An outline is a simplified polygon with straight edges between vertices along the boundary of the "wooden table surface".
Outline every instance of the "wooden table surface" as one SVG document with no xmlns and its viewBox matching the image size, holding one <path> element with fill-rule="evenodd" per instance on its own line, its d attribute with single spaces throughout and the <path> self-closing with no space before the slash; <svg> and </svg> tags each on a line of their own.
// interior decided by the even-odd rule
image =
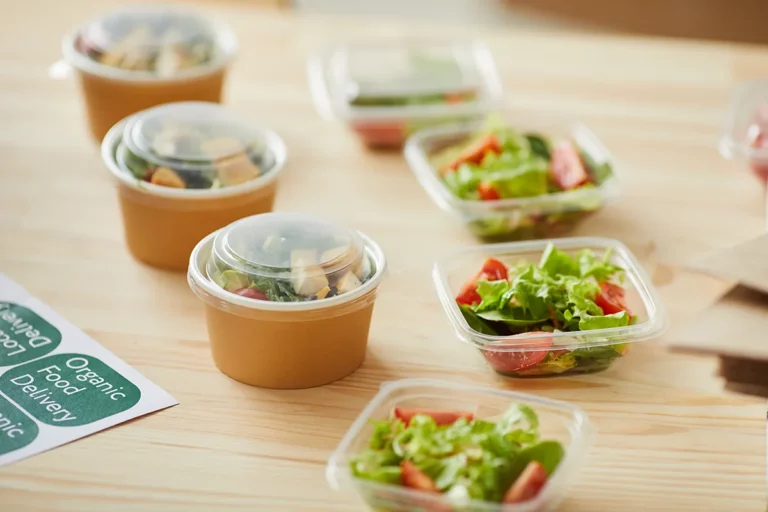
<svg viewBox="0 0 768 512">
<path fill-rule="evenodd" d="M 180 400 L 181 405 L 0 469 L 0 510 L 342 511 L 364 509 L 354 496 L 331 492 L 324 479 L 324 462 L 358 412 L 386 379 L 425 376 L 525 391 L 578 404 L 588 412 L 599 430 L 598 440 L 562 511 L 753 511 L 766 509 L 765 401 L 722 392 L 713 360 L 666 353 L 663 339 L 644 343 L 606 372 L 587 376 L 524 381 L 498 378 L 475 351 L 456 340 L 435 296 L 429 272 L 433 260 L 448 249 L 473 244 L 473 238 L 429 201 L 399 154 L 368 153 L 344 127 L 324 122 L 315 114 L 306 83 L 305 58 L 320 44 L 342 36 L 422 32 L 472 34 L 473 29 L 379 24 L 348 18 L 310 18 L 236 3 L 213 2 L 203 5 L 236 29 L 244 49 L 228 84 L 228 103 L 238 110 L 273 126 L 287 141 L 290 162 L 278 194 L 277 209 L 318 213 L 341 220 L 374 236 L 388 253 L 392 272 L 376 305 L 367 360 L 358 372 L 338 383 L 312 390 L 283 392 L 256 389 L 234 382 L 217 371 L 210 358 L 201 304 L 189 290 L 184 276 L 146 268 L 131 259 L 124 248 L 115 192 L 94 145 L 87 137 L 75 84 L 49 80 L 46 67 L 58 58 L 59 36 L 109 3 L 99 0 L 71 0 L 55 16 L 44 0 L 27 0 L 5 11 L 0 43 L 0 269 Z M 734 244 L 762 232 L 765 225 L 762 192 L 742 166 L 722 161 L 714 146 L 732 83 L 763 74 L 768 67 L 768 49 L 654 39 L 572 37 L 483 33 L 497 56 L 506 88 L 505 108 L 522 119 L 543 114 L 584 120 L 599 134 L 618 160 L 623 186 L 622 199 L 585 223 L 577 233 L 619 238 L 635 251 L 659 288 L 674 323 L 682 322 L 724 293 L 726 283 L 682 270 L 681 265 L 701 252 Z"/>
</svg>

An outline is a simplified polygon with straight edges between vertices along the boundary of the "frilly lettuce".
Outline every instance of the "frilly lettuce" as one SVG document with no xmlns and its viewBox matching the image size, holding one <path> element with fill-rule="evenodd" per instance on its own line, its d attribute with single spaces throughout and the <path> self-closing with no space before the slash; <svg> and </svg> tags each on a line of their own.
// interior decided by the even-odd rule
<svg viewBox="0 0 768 512">
<path fill-rule="evenodd" d="M 400 464 L 406 460 L 412 462 L 435 482 L 436 487 L 453 503 L 461 503 L 472 499 L 501 502 L 506 491 L 530 461 L 539 461 L 550 474 L 555 471 L 564 455 L 564 450 L 558 441 L 539 441 L 539 417 L 529 406 L 515 405 L 508 409 L 497 423 L 476 418 L 471 421 L 463 418 L 448 426 L 438 426 L 430 416 L 415 415 L 407 427 L 398 419 L 373 422 L 374 430 L 368 448 L 351 458 L 350 465 L 353 476 L 382 483 L 396 484 L 400 482 Z"/>
</svg>

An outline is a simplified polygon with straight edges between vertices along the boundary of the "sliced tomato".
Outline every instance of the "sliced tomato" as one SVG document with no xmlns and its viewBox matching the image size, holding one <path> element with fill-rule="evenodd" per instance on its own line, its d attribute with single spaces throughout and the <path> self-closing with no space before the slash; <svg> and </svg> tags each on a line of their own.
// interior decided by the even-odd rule
<svg viewBox="0 0 768 512">
<path fill-rule="evenodd" d="M 406 460 L 401 463 L 401 482 L 403 486 L 427 492 L 436 493 L 438 492 L 435 482 L 414 464 L 407 460 Z"/>
<path fill-rule="evenodd" d="M 541 350 L 517 351 L 503 351 L 481 350 L 486 362 L 496 371 L 503 374 L 514 373 L 535 366 L 545 359 L 553 342 L 552 334 L 539 331 L 535 332 L 525 333 L 512 336 L 507 340 L 494 346 L 503 346 L 522 347 L 519 338 L 530 336 L 532 334 L 550 334 L 549 336 L 533 339 L 525 344 L 525 348 L 541 348 Z"/>
<path fill-rule="evenodd" d="M 445 102 L 449 104 L 454 104 L 464 102 L 466 97 L 465 93 L 456 92 L 454 93 L 448 93 L 444 94 L 444 98 Z"/>
<path fill-rule="evenodd" d="M 569 190 L 574 189 L 588 182 L 589 176 L 574 144 L 570 141 L 566 140 L 557 145 L 552 152 L 551 156 L 550 171 L 550 175 L 559 188 L 563 190 Z"/>
<path fill-rule="evenodd" d="M 501 199 L 501 195 L 499 191 L 490 183 L 484 182 L 479 182 L 477 188 L 477 189 L 481 199 L 484 201 L 490 201 L 497 200 Z"/>
<path fill-rule="evenodd" d="M 461 418 L 464 418 L 471 422 L 475 418 L 472 413 L 463 411 L 447 410 L 415 409 L 409 408 L 394 408 L 394 416 L 402 421 L 407 426 L 414 416 L 421 414 L 431 417 L 438 426 L 444 426 L 451 425 Z"/>
<path fill-rule="evenodd" d="M 505 495 L 503 501 L 504 504 L 520 503 L 534 499 L 545 485 L 548 479 L 547 473 L 544 467 L 537 461 L 531 461 L 508 490 Z"/>
<path fill-rule="evenodd" d="M 768 149 L 768 135 L 763 122 L 755 124 L 749 129 L 750 138 L 749 143 L 752 148 L 757 149 Z M 763 181 L 768 181 L 768 163 L 765 158 L 753 158 L 750 165 L 754 173 Z"/>
<path fill-rule="evenodd" d="M 501 150 L 501 146 L 499 141 L 495 134 L 490 134 L 478 140 L 467 147 L 452 161 L 445 167 L 445 171 L 449 172 L 454 171 L 461 165 L 465 163 L 472 163 L 477 164 L 481 162 L 487 153 L 491 152 L 497 155 Z"/>
<path fill-rule="evenodd" d="M 253 299 L 264 300 L 268 300 L 267 295 L 263 292 L 257 289 L 249 287 L 245 287 L 237 290 L 234 293 L 241 296 Z"/>
<path fill-rule="evenodd" d="M 479 274 L 471 280 L 464 284 L 456 298 L 456 302 L 459 304 L 468 305 L 479 304 L 482 300 L 477 291 L 477 282 L 482 274 Z"/>
<path fill-rule="evenodd" d="M 506 265 L 500 261 L 493 258 L 489 258 L 485 260 L 480 272 L 464 284 L 456 298 L 457 303 L 468 305 L 479 304 L 482 300 L 477 291 L 477 282 L 482 280 L 495 281 L 507 279 L 508 275 L 508 271 Z"/>
<path fill-rule="evenodd" d="M 487 281 L 491 281 L 506 280 L 508 277 L 508 270 L 506 265 L 502 262 L 493 258 L 487 258 L 482 266 L 481 273 Z"/>
<path fill-rule="evenodd" d="M 595 303 L 602 309 L 604 314 L 608 315 L 625 311 L 632 317 L 631 312 L 627 306 L 625 298 L 625 291 L 623 287 L 609 282 L 599 282 L 600 291 L 595 298 Z"/>
<path fill-rule="evenodd" d="M 389 123 L 358 123 L 353 125 L 353 128 L 358 134 L 367 146 L 373 148 L 395 148 L 402 145 L 406 137 L 405 126 L 401 123 L 396 121 Z"/>
</svg>

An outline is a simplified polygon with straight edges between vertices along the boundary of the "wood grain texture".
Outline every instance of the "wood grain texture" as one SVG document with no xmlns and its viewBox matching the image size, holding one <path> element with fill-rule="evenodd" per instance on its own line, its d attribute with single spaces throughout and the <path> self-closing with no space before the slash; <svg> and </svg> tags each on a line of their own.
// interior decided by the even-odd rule
<svg viewBox="0 0 768 512">
<path fill-rule="evenodd" d="M 350 511 L 363 509 L 356 497 L 332 492 L 324 482 L 324 462 L 355 416 L 384 380 L 413 376 L 438 377 L 526 391 L 579 404 L 590 414 L 599 431 L 598 441 L 563 510 L 578 512 L 627 511 L 756 511 L 765 509 L 765 403 L 722 391 L 714 360 L 667 353 L 659 340 L 642 344 L 608 371 L 590 376 L 524 381 L 497 378 L 473 350 L 456 341 L 434 293 L 429 274 L 432 261 L 446 250 L 475 242 L 427 199 L 399 154 L 368 153 L 344 127 L 323 122 L 314 112 L 306 82 L 305 59 L 319 45 L 342 35 L 386 35 L 446 30 L 407 24 L 375 24 L 347 18 L 301 17 L 234 4 L 204 6 L 237 30 L 243 50 L 228 84 L 227 99 L 231 107 L 274 127 L 286 139 L 290 160 L 276 202 L 277 209 L 320 213 L 360 228 L 381 243 L 392 266 L 374 314 L 369 355 L 360 370 L 341 382 L 314 390 L 282 392 L 249 388 L 220 375 L 211 362 L 201 305 L 189 290 L 184 276 L 145 268 L 130 258 L 123 244 L 115 190 L 88 137 L 74 83 L 49 81 L 45 67 L 58 58 L 59 35 L 109 4 L 98 0 L 71 0 L 57 16 L 37 16 L 49 7 L 43 0 L 29 0 L 5 12 L 0 57 L 0 269 L 180 400 L 181 405 L 0 469 L 0 511 L 129 511 Z M 652 39 L 541 36 L 485 34 L 497 56 L 507 90 L 505 109 L 521 118 L 554 115 L 583 120 L 595 129 L 617 158 L 623 184 L 623 198 L 586 222 L 577 233 L 617 237 L 634 250 L 656 282 L 674 323 L 691 317 L 727 290 L 727 283 L 681 269 L 695 255 L 756 236 L 764 228 L 762 193 L 743 166 L 723 162 L 713 147 L 733 80 L 762 73 L 768 66 L 768 50 L 725 45 Z"/>
</svg>

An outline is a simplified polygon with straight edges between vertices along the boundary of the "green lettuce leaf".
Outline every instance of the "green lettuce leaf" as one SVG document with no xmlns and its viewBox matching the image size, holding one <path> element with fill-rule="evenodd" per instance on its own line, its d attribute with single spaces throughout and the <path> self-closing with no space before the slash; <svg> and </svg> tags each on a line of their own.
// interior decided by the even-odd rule
<svg viewBox="0 0 768 512">
<path fill-rule="evenodd" d="M 498 335 L 497 331 L 475 313 L 471 306 L 460 303 L 459 307 L 462 314 L 470 327 L 474 330 L 483 334 L 494 335 Z"/>
<path fill-rule="evenodd" d="M 497 309 L 501 309 L 505 304 L 502 299 L 509 290 L 511 286 L 510 282 L 506 280 L 489 281 L 485 280 L 477 281 L 477 292 L 481 299 L 481 303 L 475 306 L 474 311 L 479 312 Z"/>
<path fill-rule="evenodd" d="M 557 248 L 554 244 L 550 243 L 546 248 L 542 255 L 541 259 L 539 263 L 538 267 L 552 276 L 570 276 L 581 277 L 581 270 L 579 264 L 576 260 L 566 253 Z"/>
<path fill-rule="evenodd" d="M 612 253 L 612 249 L 608 248 L 601 259 L 597 259 L 593 251 L 587 249 L 580 251 L 577 257 L 579 263 L 581 278 L 593 277 L 599 282 L 608 281 L 615 275 L 622 278 L 624 273 L 624 269 L 611 263 L 610 260 Z"/>
<path fill-rule="evenodd" d="M 494 310 L 477 313 L 477 316 L 484 320 L 492 322 L 501 322 L 514 327 L 527 327 L 537 325 L 547 321 L 548 317 L 533 318 L 526 311 L 519 307 L 508 307 L 501 310 Z"/>
<path fill-rule="evenodd" d="M 535 461 L 541 464 L 549 476 L 553 474 L 561 462 L 565 455 L 565 451 L 561 443 L 551 440 L 546 440 L 527 447 L 520 451 L 514 467 L 515 478 L 521 473 L 530 462 Z"/>
<path fill-rule="evenodd" d="M 579 329 L 583 331 L 609 328 L 622 327 L 629 325 L 630 318 L 626 311 L 623 311 L 613 314 L 601 316 L 593 316 L 582 313 L 579 323 Z"/>
<path fill-rule="evenodd" d="M 525 134 L 525 136 L 532 153 L 548 161 L 551 159 L 551 144 L 547 138 L 541 135 L 532 133 Z"/>
<path fill-rule="evenodd" d="M 443 177 L 443 181 L 447 188 L 458 198 L 470 200 L 478 200 L 479 196 L 477 189 L 478 184 L 482 181 L 482 170 L 470 164 L 462 164 L 456 171 L 448 173 Z"/>
<path fill-rule="evenodd" d="M 543 162 L 535 161 L 522 166 L 512 167 L 502 167 L 505 163 L 502 157 L 489 170 L 483 180 L 490 183 L 498 191 L 502 198 L 514 198 L 533 197 L 543 195 L 548 192 L 548 171 L 546 166 Z"/>
</svg>

